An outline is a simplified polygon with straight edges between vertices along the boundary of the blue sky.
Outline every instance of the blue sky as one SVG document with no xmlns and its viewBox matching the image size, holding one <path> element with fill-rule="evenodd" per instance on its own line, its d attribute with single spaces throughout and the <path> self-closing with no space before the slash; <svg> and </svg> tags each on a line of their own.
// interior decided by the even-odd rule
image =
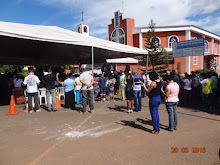
<svg viewBox="0 0 220 165">
<path fill-rule="evenodd" d="M 84 11 L 84 22 L 90 25 L 90 35 L 105 39 L 107 36 L 108 28 L 108 24 L 110 24 L 115 11 L 119 10 L 124 11 L 124 17 L 135 18 L 135 27 L 144 26 L 148 26 L 149 21 L 152 17 L 158 26 L 179 25 L 195 25 L 220 35 L 220 0 L 143 0 L 137 0 L 139 1 L 131 0 L 1 0 L 0 11 L 0 21 L 42 25 L 57 26 L 71 30 L 76 31 L 76 27 L 81 21 L 81 11 Z"/>
</svg>

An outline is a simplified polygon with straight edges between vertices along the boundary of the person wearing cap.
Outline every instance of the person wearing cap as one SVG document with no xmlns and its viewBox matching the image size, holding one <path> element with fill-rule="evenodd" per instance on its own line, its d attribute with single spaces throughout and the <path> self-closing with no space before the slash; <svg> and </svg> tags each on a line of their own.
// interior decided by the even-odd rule
<svg viewBox="0 0 220 165">
<path fill-rule="evenodd" d="M 52 110 L 53 112 L 57 111 L 56 108 L 56 99 L 55 84 L 56 78 L 54 74 L 52 74 L 52 70 L 50 69 L 48 69 L 48 74 L 42 77 L 46 90 L 46 96 L 48 108 L 48 111 L 51 112 L 51 104 L 50 99 L 51 101 L 50 97 L 52 97 Z"/>
<path fill-rule="evenodd" d="M 143 82 L 143 79 L 139 76 L 137 71 L 135 70 L 133 70 L 132 73 L 134 77 L 134 84 L 133 88 L 134 94 L 134 111 L 137 111 L 135 112 L 141 111 L 142 106 L 142 102 L 141 97 L 142 96 L 141 93 L 141 85 L 140 81 Z"/>
</svg>

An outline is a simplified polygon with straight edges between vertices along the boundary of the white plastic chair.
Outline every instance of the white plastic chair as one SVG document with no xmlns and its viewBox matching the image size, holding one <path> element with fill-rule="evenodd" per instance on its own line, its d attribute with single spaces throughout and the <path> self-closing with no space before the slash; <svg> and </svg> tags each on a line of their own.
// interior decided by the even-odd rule
<svg viewBox="0 0 220 165">
<path fill-rule="evenodd" d="M 46 88 L 39 88 L 39 97 L 40 105 L 42 105 L 42 100 L 44 97 L 44 103 L 47 104 L 46 95 Z"/>
<path fill-rule="evenodd" d="M 58 87 L 58 89 L 59 97 L 60 101 L 65 100 L 65 98 L 64 87 Z M 62 100 L 62 98 L 63 98 L 63 99 Z"/>
</svg>

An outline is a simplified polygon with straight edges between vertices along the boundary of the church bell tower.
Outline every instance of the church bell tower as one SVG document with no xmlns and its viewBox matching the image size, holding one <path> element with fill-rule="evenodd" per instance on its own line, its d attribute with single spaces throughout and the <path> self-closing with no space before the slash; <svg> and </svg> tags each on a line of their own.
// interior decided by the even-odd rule
<svg viewBox="0 0 220 165">
<path fill-rule="evenodd" d="M 77 32 L 82 34 L 90 36 L 89 35 L 89 25 L 85 24 L 84 25 L 83 18 L 83 13 L 85 12 L 81 12 L 82 16 L 82 22 L 78 25 L 77 26 Z"/>
</svg>

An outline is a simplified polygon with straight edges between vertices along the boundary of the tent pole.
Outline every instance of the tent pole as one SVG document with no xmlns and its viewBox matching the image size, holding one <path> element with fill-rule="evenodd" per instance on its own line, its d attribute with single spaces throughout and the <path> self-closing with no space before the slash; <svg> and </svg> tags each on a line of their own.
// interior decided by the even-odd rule
<svg viewBox="0 0 220 165">
<path fill-rule="evenodd" d="M 92 75 L 94 78 L 94 50 L 92 45 Z"/>
<path fill-rule="evenodd" d="M 94 79 L 94 50 L 92 45 L 92 76 Z M 94 101 L 94 91 L 93 93 L 93 103 Z"/>
</svg>

